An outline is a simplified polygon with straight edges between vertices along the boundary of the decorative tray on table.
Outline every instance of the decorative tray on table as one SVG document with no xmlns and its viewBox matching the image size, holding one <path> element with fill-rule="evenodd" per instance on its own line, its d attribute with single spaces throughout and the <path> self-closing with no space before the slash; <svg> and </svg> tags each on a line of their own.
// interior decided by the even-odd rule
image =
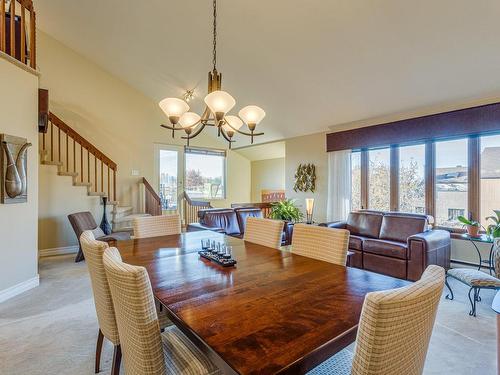
<svg viewBox="0 0 500 375">
<path fill-rule="evenodd" d="M 234 266 L 237 262 L 233 259 L 223 255 L 219 255 L 208 250 L 206 251 L 199 251 L 198 254 L 202 257 L 211 261 L 223 267 L 229 267 Z"/>
</svg>

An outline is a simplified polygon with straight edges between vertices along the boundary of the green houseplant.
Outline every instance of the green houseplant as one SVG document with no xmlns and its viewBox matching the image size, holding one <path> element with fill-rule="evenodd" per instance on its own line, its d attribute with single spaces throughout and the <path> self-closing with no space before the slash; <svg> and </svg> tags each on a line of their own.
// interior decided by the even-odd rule
<svg viewBox="0 0 500 375">
<path fill-rule="evenodd" d="M 493 224 L 488 225 L 487 230 L 486 230 L 488 235 L 494 237 L 492 238 L 496 238 L 500 237 L 500 210 L 494 210 L 495 216 L 490 216 L 485 219 L 493 221 Z"/>
<path fill-rule="evenodd" d="M 466 217 L 461 215 L 457 219 L 462 223 L 463 223 L 466 228 L 468 234 L 472 237 L 478 237 L 481 226 L 479 222 L 472 220 L 467 219 Z"/>
<path fill-rule="evenodd" d="M 276 202 L 271 204 L 271 212 L 269 217 L 272 219 L 294 222 L 300 221 L 303 217 L 303 214 L 295 204 L 295 200 L 291 199 L 285 199 L 284 201 Z"/>
</svg>

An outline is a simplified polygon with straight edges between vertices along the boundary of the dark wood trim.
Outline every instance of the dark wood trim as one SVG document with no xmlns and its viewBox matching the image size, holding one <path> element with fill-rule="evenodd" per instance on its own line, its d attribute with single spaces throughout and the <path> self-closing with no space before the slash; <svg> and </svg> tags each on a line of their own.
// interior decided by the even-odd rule
<svg viewBox="0 0 500 375">
<path fill-rule="evenodd" d="M 361 183 L 360 191 L 361 193 L 361 209 L 368 209 L 369 199 L 369 155 L 367 150 L 362 150 L 360 160 L 361 169 L 360 167 L 361 177 L 360 179 Z"/>
<path fill-rule="evenodd" d="M 435 144 L 432 140 L 425 143 L 425 198 L 426 214 L 435 217 L 435 164 Z"/>
<path fill-rule="evenodd" d="M 399 211 L 399 175 L 400 157 L 399 146 L 391 146 L 390 151 L 390 211 Z"/>
<path fill-rule="evenodd" d="M 480 140 L 478 136 L 471 136 L 468 140 L 468 204 L 469 218 L 475 220 L 479 221 L 480 217 Z"/>
<path fill-rule="evenodd" d="M 414 118 L 361 128 L 327 134 L 327 152 L 350 149 L 361 149 L 371 147 L 389 146 L 395 144 L 421 143 L 431 140 L 455 137 L 464 137 L 495 132 L 500 132 L 500 103 L 497 103 L 431 115 Z"/>
</svg>

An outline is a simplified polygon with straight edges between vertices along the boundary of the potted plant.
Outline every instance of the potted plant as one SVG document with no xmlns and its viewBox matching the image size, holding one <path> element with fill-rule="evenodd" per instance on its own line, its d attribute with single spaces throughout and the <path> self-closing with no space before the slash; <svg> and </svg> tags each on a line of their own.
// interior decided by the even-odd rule
<svg viewBox="0 0 500 375">
<path fill-rule="evenodd" d="M 486 229 L 487 235 L 488 235 L 494 238 L 499 238 L 500 236 L 500 210 L 494 210 L 495 216 L 490 216 L 486 218 L 486 220 L 490 220 L 494 222 L 493 224 L 488 225 L 487 230 Z"/>
<path fill-rule="evenodd" d="M 303 218 L 303 214 L 295 204 L 295 200 L 291 199 L 286 199 L 279 202 L 271 203 L 271 212 L 269 216 L 271 219 L 282 220 L 294 223 L 301 220 Z"/>
<path fill-rule="evenodd" d="M 479 222 L 472 220 L 467 219 L 466 217 L 461 215 L 462 216 L 458 216 L 458 220 L 462 223 L 463 223 L 466 228 L 468 235 L 472 237 L 479 237 L 479 233 L 481 226 Z"/>
</svg>

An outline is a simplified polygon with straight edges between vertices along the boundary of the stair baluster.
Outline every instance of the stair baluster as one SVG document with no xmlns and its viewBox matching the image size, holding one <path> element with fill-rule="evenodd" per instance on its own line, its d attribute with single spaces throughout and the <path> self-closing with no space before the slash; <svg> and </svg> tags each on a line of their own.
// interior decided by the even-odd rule
<svg viewBox="0 0 500 375">
<path fill-rule="evenodd" d="M 42 132 L 40 141 L 42 156 L 42 163 L 52 165 L 58 166 L 58 174 L 60 175 L 73 177 L 73 184 L 79 186 L 87 186 L 89 195 L 98 196 L 106 196 L 112 205 L 117 201 L 116 190 L 116 164 L 89 142 L 55 115 L 49 112 L 49 121 L 50 141 L 47 145 L 47 134 Z M 94 160 L 93 173 L 95 175 L 91 178 L 91 155 Z M 78 162 L 77 153 L 77 147 L 80 147 L 80 156 Z M 86 167 L 84 155 L 85 149 L 87 153 Z M 57 127 L 57 139 L 54 139 L 56 129 Z M 111 178 L 113 178 L 113 190 L 111 187 Z M 62 135 L 63 132 L 65 139 L 61 139 Z M 85 184 L 85 171 L 87 176 Z M 113 176 L 110 175 L 113 170 Z M 107 182 L 105 181 L 107 173 Z"/>
</svg>

